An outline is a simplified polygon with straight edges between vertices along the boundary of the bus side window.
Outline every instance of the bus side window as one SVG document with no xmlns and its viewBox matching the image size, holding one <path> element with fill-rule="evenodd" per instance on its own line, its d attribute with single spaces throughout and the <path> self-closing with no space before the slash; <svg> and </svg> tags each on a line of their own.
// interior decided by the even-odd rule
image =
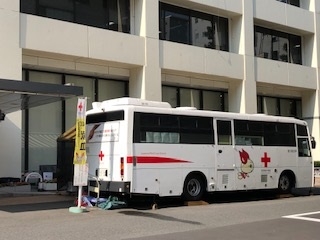
<svg viewBox="0 0 320 240">
<path fill-rule="evenodd" d="M 263 146 L 264 144 L 264 130 L 263 132 L 264 123 L 260 121 L 239 120 L 235 120 L 234 122 L 235 134 L 235 144 L 237 145 L 258 146 Z"/>
<path fill-rule="evenodd" d="M 308 139 L 309 138 L 298 138 L 298 147 L 299 157 L 311 157 L 311 153 L 309 144 Z"/>
<path fill-rule="evenodd" d="M 179 133 L 177 133 L 171 132 L 170 134 L 169 132 L 170 143 L 179 143 L 180 141 L 179 137 Z"/>
<path fill-rule="evenodd" d="M 231 128 L 231 121 L 227 121 L 217 120 L 217 126 L 218 140 L 218 144 L 221 145 L 232 145 Z"/>
<path fill-rule="evenodd" d="M 153 137 L 153 132 L 150 132 L 149 131 L 145 132 L 146 135 L 145 142 L 150 143 L 154 142 Z"/>
</svg>

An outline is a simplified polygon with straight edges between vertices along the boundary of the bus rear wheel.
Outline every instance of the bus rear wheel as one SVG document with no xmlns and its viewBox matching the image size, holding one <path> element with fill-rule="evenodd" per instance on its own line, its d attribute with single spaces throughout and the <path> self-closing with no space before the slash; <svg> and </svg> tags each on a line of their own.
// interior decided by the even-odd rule
<svg viewBox="0 0 320 240">
<path fill-rule="evenodd" d="M 291 175 L 287 173 L 282 173 L 279 179 L 278 188 L 281 194 L 282 193 L 290 193 L 294 185 L 294 183 L 293 179 Z"/>
<path fill-rule="evenodd" d="M 199 176 L 195 174 L 190 174 L 186 179 L 184 185 L 183 193 L 183 197 L 188 201 L 197 201 L 201 199 L 204 193 L 204 184 L 203 179 Z"/>
</svg>

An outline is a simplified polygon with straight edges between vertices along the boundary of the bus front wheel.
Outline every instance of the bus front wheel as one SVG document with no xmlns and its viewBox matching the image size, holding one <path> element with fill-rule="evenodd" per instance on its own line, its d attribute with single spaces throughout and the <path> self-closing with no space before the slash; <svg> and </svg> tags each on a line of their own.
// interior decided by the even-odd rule
<svg viewBox="0 0 320 240">
<path fill-rule="evenodd" d="M 188 201 L 197 201 L 201 199 L 204 193 L 204 185 L 203 181 L 201 177 L 195 174 L 190 174 L 186 179 L 184 185 L 183 194 L 184 198 Z"/>
<path fill-rule="evenodd" d="M 294 185 L 294 181 L 292 176 L 288 173 L 282 173 L 279 179 L 278 188 L 281 193 L 290 193 Z"/>
</svg>

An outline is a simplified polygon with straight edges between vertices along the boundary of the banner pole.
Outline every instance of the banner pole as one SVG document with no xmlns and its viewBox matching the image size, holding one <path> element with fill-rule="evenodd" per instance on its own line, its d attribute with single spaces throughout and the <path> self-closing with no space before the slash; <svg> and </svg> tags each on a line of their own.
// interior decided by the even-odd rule
<svg viewBox="0 0 320 240">
<path fill-rule="evenodd" d="M 82 207 L 82 186 L 86 186 L 87 182 L 87 172 L 86 157 L 87 159 L 86 152 L 86 125 L 85 127 L 86 121 L 86 102 L 87 98 L 78 98 L 77 110 L 76 127 L 76 136 L 75 141 L 74 160 L 73 159 L 74 166 L 74 186 L 78 186 L 78 196 L 77 207 L 70 207 L 68 212 L 79 213 L 85 211 Z"/>
<path fill-rule="evenodd" d="M 82 186 L 78 186 L 78 205 L 76 205 L 80 208 L 81 207 L 82 199 Z"/>
</svg>

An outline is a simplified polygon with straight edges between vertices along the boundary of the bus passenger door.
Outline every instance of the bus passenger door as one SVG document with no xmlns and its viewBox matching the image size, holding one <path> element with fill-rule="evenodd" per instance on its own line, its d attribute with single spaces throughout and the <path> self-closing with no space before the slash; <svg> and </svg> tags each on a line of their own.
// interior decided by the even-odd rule
<svg viewBox="0 0 320 240">
<path fill-rule="evenodd" d="M 302 187 L 300 188 L 306 187 L 310 187 L 313 181 L 313 164 L 311 155 L 311 151 L 308 137 L 300 137 L 298 136 L 298 175 L 297 180 L 296 187 Z"/>
<path fill-rule="evenodd" d="M 234 147 L 232 134 L 233 124 L 231 120 L 216 119 L 216 124 L 216 130 L 217 128 L 216 135 L 216 158 L 217 180 L 216 178 L 217 185 L 216 190 L 222 191 L 225 190 L 235 190 L 235 175 L 236 177 L 235 168 L 235 151 Z"/>
</svg>

